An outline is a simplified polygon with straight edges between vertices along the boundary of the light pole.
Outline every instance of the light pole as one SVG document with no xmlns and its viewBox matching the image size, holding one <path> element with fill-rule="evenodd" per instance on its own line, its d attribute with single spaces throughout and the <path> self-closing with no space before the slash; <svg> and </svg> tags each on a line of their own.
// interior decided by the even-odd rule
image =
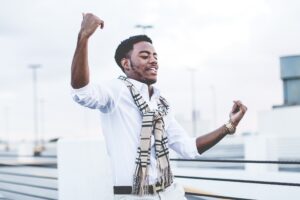
<svg viewBox="0 0 300 200">
<path fill-rule="evenodd" d="M 45 138 L 44 139 L 45 132 L 45 100 L 42 98 L 39 99 L 40 107 L 40 132 L 39 132 L 40 137 L 39 141 L 41 142 L 40 144 L 42 148 L 44 146 Z"/>
<path fill-rule="evenodd" d="M 32 64 L 28 67 L 31 68 L 33 73 L 32 75 L 33 85 L 33 118 L 34 136 L 34 155 L 38 155 L 41 153 L 42 149 L 39 145 L 39 129 L 38 110 L 38 100 L 37 81 L 37 71 L 35 71 L 39 68 L 41 68 L 41 65 L 37 64 Z"/>
<path fill-rule="evenodd" d="M 4 113 L 5 127 L 5 131 L 7 136 L 6 141 L 7 139 L 5 149 L 7 151 L 11 150 L 10 149 L 10 121 L 9 123 L 10 119 L 9 121 L 10 117 L 10 109 L 7 105 L 4 109 Z"/>
<path fill-rule="evenodd" d="M 189 73 L 190 71 L 191 79 L 191 95 L 192 111 L 192 126 L 193 136 L 197 136 L 197 123 L 198 113 L 196 107 L 196 95 L 195 78 L 195 74 L 197 70 L 194 68 L 188 68 Z"/>
<path fill-rule="evenodd" d="M 152 29 L 154 27 L 151 25 L 146 25 L 138 24 L 134 27 L 137 28 L 141 28 L 143 31 L 144 36 L 146 34 L 146 30 L 148 29 Z"/>
<path fill-rule="evenodd" d="M 213 117 L 213 126 L 216 127 L 217 125 L 217 103 L 216 90 L 214 85 L 211 85 L 210 87 L 212 94 L 212 101 Z"/>
</svg>

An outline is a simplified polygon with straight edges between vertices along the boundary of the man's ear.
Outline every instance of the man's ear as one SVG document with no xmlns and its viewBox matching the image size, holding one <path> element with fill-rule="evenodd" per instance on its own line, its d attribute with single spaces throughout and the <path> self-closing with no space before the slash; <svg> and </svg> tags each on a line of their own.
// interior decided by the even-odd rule
<svg viewBox="0 0 300 200">
<path fill-rule="evenodd" d="M 130 60 L 126 58 L 124 58 L 121 60 L 121 64 L 124 70 L 125 71 L 129 71 L 131 67 L 130 62 Z"/>
</svg>

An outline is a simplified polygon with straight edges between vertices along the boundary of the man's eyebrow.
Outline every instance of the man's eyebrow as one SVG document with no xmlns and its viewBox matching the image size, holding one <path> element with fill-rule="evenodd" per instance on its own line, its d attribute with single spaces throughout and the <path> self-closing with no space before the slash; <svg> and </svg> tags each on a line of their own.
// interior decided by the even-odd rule
<svg viewBox="0 0 300 200">
<path fill-rule="evenodd" d="M 150 54 L 152 53 L 150 51 L 142 50 L 144 51 L 140 51 L 139 54 L 145 53 Z M 157 55 L 156 51 L 155 53 L 154 51 L 153 55 Z"/>
</svg>

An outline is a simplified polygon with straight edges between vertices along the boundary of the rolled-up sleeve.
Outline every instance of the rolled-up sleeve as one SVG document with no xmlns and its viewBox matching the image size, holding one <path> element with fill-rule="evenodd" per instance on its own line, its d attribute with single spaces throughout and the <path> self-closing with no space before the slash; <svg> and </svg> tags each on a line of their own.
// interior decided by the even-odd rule
<svg viewBox="0 0 300 200">
<path fill-rule="evenodd" d="M 176 120 L 173 116 L 169 116 L 170 121 L 168 126 L 166 127 L 166 131 L 168 136 L 168 140 L 169 146 L 172 149 L 183 158 L 192 159 L 198 156 L 199 154 L 197 150 L 196 143 L 196 138 L 194 138 L 190 137 L 182 127 Z"/>
<path fill-rule="evenodd" d="M 73 100 L 83 106 L 93 109 L 98 109 L 102 111 L 103 112 L 107 112 L 113 108 L 114 106 L 114 100 L 112 92 L 107 88 L 104 86 L 102 86 L 90 83 L 89 84 L 81 88 L 77 89 L 72 89 L 71 94 L 73 98 Z"/>
</svg>

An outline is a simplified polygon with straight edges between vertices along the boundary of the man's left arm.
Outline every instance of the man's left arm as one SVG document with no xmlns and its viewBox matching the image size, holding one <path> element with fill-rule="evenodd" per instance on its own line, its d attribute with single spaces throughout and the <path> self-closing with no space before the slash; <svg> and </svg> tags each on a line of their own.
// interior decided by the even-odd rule
<svg viewBox="0 0 300 200">
<path fill-rule="evenodd" d="M 243 117 L 247 110 L 247 107 L 240 102 L 242 101 L 234 101 L 234 104 L 230 113 L 230 119 L 226 126 L 224 125 L 217 129 L 207 134 L 201 136 L 196 139 L 196 143 L 197 149 L 199 154 L 201 154 L 212 147 L 225 137 L 228 134 L 233 134 L 240 121 Z"/>
</svg>

